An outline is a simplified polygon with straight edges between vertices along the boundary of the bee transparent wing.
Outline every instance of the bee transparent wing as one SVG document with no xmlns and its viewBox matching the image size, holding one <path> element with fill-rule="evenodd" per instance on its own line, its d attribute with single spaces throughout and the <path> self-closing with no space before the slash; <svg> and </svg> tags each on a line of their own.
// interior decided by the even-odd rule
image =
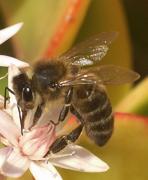
<svg viewBox="0 0 148 180">
<path fill-rule="evenodd" d="M 60 60 L 65 61 L 73 65 L 84 66 L 88 66 L 93 64 L 101 60 L 106 54 L 109 48 L 109 44 L 115 39 L 118 33 L 116 32 L 103 32 L 103 33 L 93 36 L 72 48 L 72 49 L 69 50 L 61 56 L 59 58 Z"/>
<path fill-rule="evenodd" d="M 61 86 L 74 86 L 82 84 L 89 84 L 100 83 L 106 85 L 119 85 L 133 82 L 139 78 L 140 76 L 139 74 L 131 70 L 117 66 L 111 65 L 105 65 L 107 66 L 102 66 L 94 68 L 89 68 L 89 70 L 84 72 L 80 74 L 76 77 L 73 79 L 68 80 L 61 82 Z"/>
<path fill-rule="evenodd" d="M 133 71 L 122 67 L 111 65 L 107 65 L 105 66 L 101 66 L 97 68 L 92 69 L 91 72 L 92 73 L 94 74 L 94 77 L 96 77 L 96 81 L 102 83 L 106 85 L 117 85 L 129 83 L 133 82 L 141 77 L 140 76 L 138 73 L 137 73 Z"/>
</svg>

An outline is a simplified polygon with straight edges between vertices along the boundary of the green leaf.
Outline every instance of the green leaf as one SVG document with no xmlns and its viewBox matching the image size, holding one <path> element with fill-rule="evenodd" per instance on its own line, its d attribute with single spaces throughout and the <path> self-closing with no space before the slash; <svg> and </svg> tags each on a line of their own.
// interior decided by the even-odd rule
<svg viewBox="0 0 148 180">
<path fill-rule="evenodd" d="M 145 78 L 142 82 L 133 89 L 117 106 L 115 109 L 117 111 L 128 112 L 137 113 L 135 114 L 147 115 L 148 117 L 148 78 Z"/>
<path fill-rule="evenodd" d="M 34 179 L 30 171 L 28 170 L 29 171 L 25 172 L 26 173 L 22 176 L 16 179 L 19 180 L 34 180 Z M 7 176 L 6 180 L 13 180 L 15 179 L 10 177 L 8 178 Z"/>
<path fill-rule="evenodd" d="M 30 61 L 42 58 L 45 54 L 50 43 L 50 40 L 54 38 L 55 32 L 61 31 L 63 27 L 63 16 L 68 23 L 72 24 L 70 28 L 67 25 L 64 30 L 64 34 L 62 34 L 62 39 L 63 40 L 59 39 L 58 43 L 62 43 L 62 41 L 64 45 L 65 40 L 65 36 L 69 35 L 66 44 L 70 44 L 72 41 L 83 19 L 89 3 L 89 0 L 83 1 L 78 0 L 76 1 L 60 0 L 56 1 L 52 0 L 39 0 L 25 1 L 13 0 L 15 1 L 7 0 L 1 0 L 0 5 L 2 9 L 6 19 L 5 21 L 9 24 L 13 24 L 19 22 L 24 22 L 24 26 L 15 38 L 13 42 L 15 46 L 14 46 L 17 57 Z M 71 11 L 75 13 L 71 15 Z M 59 48 L 60 45 L 54 48 Z M 68 17 L 65 15 L 70 15 Z"/>
<path fill-rule="evenodd" d="M 6 82 L 7 78 L 3 78 L 5 79 L 0 80 L 0 94 L 3 95 L 4 95 L 5 88 L 7 85 L 7 80 Z M 7 68 L 4 68 L 0 67 L 0 77 L 2 77 L 8 72 Z"/>
</svg>

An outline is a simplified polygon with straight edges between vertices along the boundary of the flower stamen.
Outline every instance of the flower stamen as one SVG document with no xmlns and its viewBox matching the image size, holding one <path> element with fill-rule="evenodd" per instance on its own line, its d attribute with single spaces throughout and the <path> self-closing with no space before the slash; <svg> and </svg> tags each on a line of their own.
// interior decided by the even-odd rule
<svg viewBox="0 0 148 180">
<path fill-rule="evenodd" d="M 7 72 L 4 76 L 0 77 L 0 80 L 2 80 L 7 77 L 8 77 L 8 73 Z"/>
</svg>

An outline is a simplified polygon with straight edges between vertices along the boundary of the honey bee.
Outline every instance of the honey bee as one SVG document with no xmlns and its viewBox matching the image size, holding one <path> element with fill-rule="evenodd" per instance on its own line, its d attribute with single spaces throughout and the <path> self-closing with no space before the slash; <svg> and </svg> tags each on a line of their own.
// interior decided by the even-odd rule
<svg viewBox="0 0 148 180">
<path fill-rule="evenodd" d="M 24 69 L 20 69 L 21 73 L 13 78 L 13 87 L 14 93 L 17 99 L 18 105 L 22 112 L 21 125 L 23 130 L 25 116 L 30 109 L 37 107 L 35 112 L 33 126 L 42 114 L 44 108 L 47 103 L 51 105 L 49 108 L 50 112 L 58 110 L 57 117 L 48 116 L 56 126 L 67 118 L 69 112 L 77 118 L 79 125 L 67 135 L 64 135 L 57 138 L 50 148 L 48 153 L 56 153 L 66 147 L 69 142 L 75 142 L 81 134 L 83 127 L 85 129 L 87 136 L 99 146 L 103 146 L 109 139 L 113 133 L 114 125 L 114 120 L 111 103 L 107 95 L 104 85 L 129 83 L 134 81 L 139 78 L 139 74 L 130 70 L 118 66 L 110 65 L 98 66 L 98 63 L 106 54 L 112 41 L 116 38 L 117 34 L 116 32 L 105 32 L 92 37 L 77 45 L 60 56 L 52 59 L 50 61 L 44 60 L 38 62 L 33 66 L 31 76 Z M 40 98 L 40 103 L 35 103 L 38 94 Z"/>
</svg>

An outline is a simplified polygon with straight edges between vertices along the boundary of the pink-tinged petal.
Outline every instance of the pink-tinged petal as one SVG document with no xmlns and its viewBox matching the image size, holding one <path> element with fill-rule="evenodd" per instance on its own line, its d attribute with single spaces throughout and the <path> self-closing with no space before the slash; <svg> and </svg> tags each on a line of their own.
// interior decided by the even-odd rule
<svg viewBox="0 0 148 180">
<path fill-rule="evenodd" d="M 49 148 L 54 141 L 54 138 L 50 139 L 49 141 L 47 140 L 41 142 L 40 147 L 38 146 L 36 146 L 36 150 L 37 149 L 35 153 L 28 157 L 32 160 L 39 160 L 43 158 L 45 154 L 49 151 Z"/>
<path fill-rule="evenodd" d="M 30 164 L 30 168 L 29 168 L 31 172 L 36 180 L 62 180 L 61 176 L 59 174 L 55 168 L 49 163 L 48 164 L 46 163 L 37 163 L 31 162 Z"/>
<path fill-rule="evenodd" d="M 20 132 L 21 127 L 20 123 L 19 112 L 16 104 L 14 104 L 10 106 L 11 110 L 10 108 L 11 111 L 10 112 L 13 119 L 14 124 L 16 125 Z"/>
<path fill-rule="evenodd" d="M 12 64 L 16 65 L 18 67 L 27 67 L 30 65 L 27 63 L 12 57 L 3 55 L 0 55 L 0 66 L 4 67 L 8 67 Z"/>
<path fill-rule="evenodd" d="M 70 145 L 68 146 L 67 146 L 63 152 L 64 153 L 60 153 L 56 154 L 59 156 L 51 158 L 50 157 L 49 161 L 56 166 L 60 167 L 77 171 L 88 172 L 103 172 L 108 170 L 109 168 L 109 166 L 104 162 L 96 156 L 94 155 L 90 152 L 84 148 L 80 146 L 76 145 Z"/>
<path fill-rule="evenodd" d="M 0 30 L 0 44 L 1 44 L 6 41 L 19 31 L 23 24 L 24 23 L 17 23 L 17 24 L 10 26 L 4 29 Z"/>
<path fill-rule="evenodd" d="M 1 170 L 1 174 L 2 174 L 9 177 L 14 177 L 14 178 L 22 176 L 24 173 L 28 168 L 30 164 L 30 162 L 27 157 L 23 156 L 18 152 L 13 150 L 6 159 L 0 170 Z"/>
<path fill-rule="evenodd" d="M 30 159 L 35 160 L 41 159 L 47 152 L 49 149 L 49 148 L 54 141 L 55 139 L 55 126 L 53 124 L 49 124 L 38 128 L 35 128 L 30 131 L 26 133 L 24 133 L 24 135 L 20 137 L 19 146 L 21 147 L 22 151 L 25 155 L 29 156 Z"/>
<path fill-rule="evenodd" d="M 1 148 L 0 151 L 0 170 L 5 161 L 8 156 L 9 156 L 13 149 L 10 147 L 3 147 L 5 148 Z"/>
<path fill-rule="evenodd" d="M 30 131 L 26 133 L 21 137 L 21 141 L 20 144 L 24 144 L 28 142 L 30 140 L 41 138 L 41 139 L 47 137 L 51 138 L 50 137 L 53 133 L 55 129 L 55 126 L 51 123 L 52 124 L 47 124 L 43 126 L 37 127 L 32 128 L 31 131 Z"/>
<path fill-rule="evenodd" d="M 15 146 L 19 145 L 18 144 L 18 139 L 20 135 L 20 131 L 19 130 L 13 121 L 10 115 L 7 113 L 1 110 L 0 111 L 0 134 L 4 137 L 12 144 Z"/>
</svg>

